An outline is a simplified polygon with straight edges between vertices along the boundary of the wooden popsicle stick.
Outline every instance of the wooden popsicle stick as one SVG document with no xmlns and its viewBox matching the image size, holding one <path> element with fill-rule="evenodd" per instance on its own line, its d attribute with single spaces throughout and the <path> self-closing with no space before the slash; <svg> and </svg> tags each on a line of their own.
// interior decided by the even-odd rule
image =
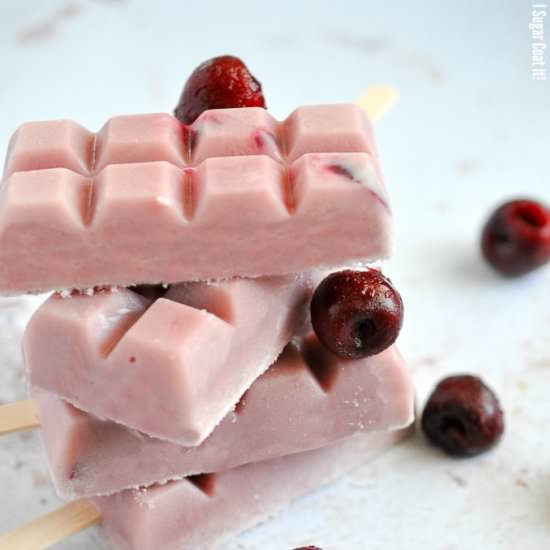
<svg viewBox="0 0 550 550">
<path fill-rule="evenodd" d="M 40 422 L 38 414 L 38 408 L 36 402 L 32 400 L 26 400 L 0 406 L 0 435 L 2 435 L 36 428 L 40 426 Z"/>
<path fill-rule="evenodd" d="M 399 95 L 395 89 L 387 85 L 376 85 L 368 88 L 365 94 L 360 97 L 357 101 L 359 105 L 368 115 L 372 122 L 375 122 L 381 118 L 394 104 L 397 100 Z"/>
<path fill-rule="evenodd" d="M 0 550 L 43 550 L 99 522 L 101 517 L 98 511 L 85 500 L 71 502 L 52 512 L 7 534 L 0 537 Z"/>
</svg>

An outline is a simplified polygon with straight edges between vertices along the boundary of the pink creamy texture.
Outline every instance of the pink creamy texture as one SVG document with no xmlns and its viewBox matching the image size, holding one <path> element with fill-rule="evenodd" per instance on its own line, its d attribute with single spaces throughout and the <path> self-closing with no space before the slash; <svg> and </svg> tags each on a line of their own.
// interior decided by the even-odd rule
<svg viewBox="0 0 550 550">
<path fill-rule="evenodd" d="M 191 549 L 196 550 L 209 550 L 219 545 L 232 536 L 266 519 L 298 497 L 319 486 L 333 481 L 355 467 L 372 458 L 405 436 L 406 431 L 379 434 L 360 434 L 323 448 L 247 465 L 218 474 L 205 474 L 192 482 L 186 479 L 145 490 L 126 491 L 105 497 L 96 497 L 92 501 L 102 515 L 102 530 L 112 548 L 123 550 Z"/>
<path fill-rule="evenodd" d="M 126 489 L 205 472 L 223 471 L 246 463 L 259 461 L 320 447 L 359 431 L 370 432 L 390 431 L 404 427 L 412 423 L 414 394 L 411 376 L 395 348 L 391 348 L 376 356 L 356 361 L 344 361 L 327 351 L 311 334 L 302 344 L 303 357 L 294 345 L 290 345 L 274 365 L 251 386 L 233 413 L 229 413 L 200 447 L 185 448 L 163 441 L 147 437 L 111 422 L 102 421 L 75 408 L 58 398 L 36 390 L 35 397 L 39 403 L 43 437 L 55 486 L 61 497 L 71 499 L 100 494 L 108 494 Z"/>
<path fill-rule="evenodd" d="M 250 108 L 207 111 L 189 128 L 170 116 L 161 114 L 114 117 L 95 135 L 72 121 L 35 122 L 23 125 L 11 138 L 0 195 L 0 292 L 7 294 L 66 288 L 85 288 L 99 284 L 149 283 L 217 279 L 239 276 L 278 275 L 304 271 L 318 266 L 331 267 L 355 261 L 366 262 L 389 256 L 391 218 L 370 124 L 359 107 L 351 105 L 301 107 L 280 124 L 263 109 Z"/>
<path fill-rule="evenodd" d="M 172 286 L 166 295 L 153 303 L 128 289 L 100 292 L 93 296 L 82 294 L 65 299 L 53 294 L 38 310 L 28 324 L 24 337 L 24 356 L 30 383 L 65 399 L 78 407 L 99 417 L 109 419 L 154 436 L 184 445 L 199 445 L 236 403 L 252 382 L 272 364 L 295 332 L 304 326 L 312 279 L 306 275 L 276 277 L 208 283 L 179 284 Z"/>
<path fill-rule="evenodd" d="M 185 126 L 172 116 L 163 113 L 118 116 L 109 120 L 97 134 L 90 132 L 74 121 L 64 120 L 24 123 L 12 136 L 7 153 L 4 176 L 8 177 L 14 173 L 52 168 L 65 168 L 85 176 L 94 177 L 108 165 L 165 161 L 179 167 L 199 164 L 204 160 L 215 157 L 266 155 L 275 160 L 291 163 L 307 153 L 367 152 L 376 158 L 377 153 L 371 124 L 362 110 L 355 104 L 321 105 L 298 107 L 284 122 L 277 122 L 265 109 L 253 107 L 206 111 L 190 126 Z"/>
</svg>

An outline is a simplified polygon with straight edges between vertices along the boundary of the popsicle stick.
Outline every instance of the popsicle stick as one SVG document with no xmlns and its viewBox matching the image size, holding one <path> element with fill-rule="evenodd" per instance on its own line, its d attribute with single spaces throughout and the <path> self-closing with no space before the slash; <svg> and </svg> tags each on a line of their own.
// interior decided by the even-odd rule
<svg viewBox="0 0 550 550">
<path fill-rule="evenodd" d="M 37 404 L 31 400 L 26 400 L 0 406 L 0 435 L 37 428 L 40 424 Z"/>
<path fill-rule="evenodd" d="M 80 500 L 68 504 L 28 524 L 0 537 L 0 550 L 42 550 L 99 522 L 101 518 L 99 513 L 88 501 Z"/>
<path fill-rule="evenodd" d="M 366 112 L 370 119 L 374 122 L 380 119 L 394 104 L 398 98 L 398 92 L 390 86 L 386 85 L 378 85 L 376 86 L 369 87 L 365 94 L 360 97 L 357 102 L 362 109 Z"/>
</svg>

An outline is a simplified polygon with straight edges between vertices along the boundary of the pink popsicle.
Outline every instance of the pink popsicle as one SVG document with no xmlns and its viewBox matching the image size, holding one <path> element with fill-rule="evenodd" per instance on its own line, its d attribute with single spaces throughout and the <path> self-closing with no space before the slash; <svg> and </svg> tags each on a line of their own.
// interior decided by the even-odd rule
<svg viewBox="0 0 550 550">
<path fill-rule="evenodd" d="M 93 177 L 108 165 L 165 161 L 179 167 L 196 165 L 208 158 L 237 156 L 266 155 L 277 161 L 291 162 L 308 153 L 367 152 L 375 157 L 377 152 L 372 127 L 363 110 L 354 104 L 304 106 L 297 108 L 284 122 L 277 122 L 265 109 L 254 107 L 206 111 L 190 126 L 183 125 L 176 118 L 164 113 L 119 116 L 111 118 L 96 135 L 71 120 L 42 121 L 25 123 L 14 133 L 9 143 L 4 173 L 5 178 L 16 172 L 58 168 L 66 168 L 81 175 Z"/>
<path fill-rule="evenodd" d="M 50 469 L 58 494 L 67 499 L 110 493 L 201 473 L 223 471 L 246 463 L 260 461 L 320 447 L 359 431 L 370 432 L 392 431 L 409 425 L 413 418 L 414 391 L 410 374 L 395 347 L 376 356 L 356 361 L 343 360 L 331 354 L 311 334 L 302 343 L 302 356 L 294 345 L 289 345 L 275 364 L 252 385 L 233 413 L 229 413 L 208 438 L 198 447 L 184 448 L 168 442 L 147 437 L 114 423 L 100 420 L 77 409 L 50 394 L 36 391 L 34 397 L 39 403 L 43 438 L 49 459 Z"/>
<path fill-rule="evenodd" d="M 207 111 L 188 129 L 168 115 L 139 115 L 112 119 L 96 136 L 69 120 L 22 125 L 12 138 L 0 193 L 0 292 L 7 294 L 66 288 L 86 288 L 101 284 L 153 283 L 286 274 L 316 268 L 371 261 L 389 256 L 391 216 L 369 122 L 358 107 L 349 105 L 299 107 L 285 122 L 277 123 L 262 109 L 253 108 Z"/>
<path fill-rule="evenodd" d="M 30 383 L 65 399 L 79 408 L 103 418 L 110 419 L 153 436 L 185 445 L 199 445 L 236 403 L 251 383 L 271 365 L 295 332 L 303 327 L 312 278 L 306 275 L 276 277 L 208 283 L 177 284 L 171 287 L 166 295 L 153 303 L 128 289 L 102 290 L 94 295 L 78 294 L 66 299 L 55 294 L 42 305 L 29 322 L 24 337 L 24 356 Z"/>
<path fill-rule="evenodd" d="M 102 515 L 102 529 L 112 547 L 122 550 L 149 550 L 187 548 L 195 550 L 212 550 L 232 536 L 266 519 L 298 497 L 319 486 L 330 482 L 375 456 L 405 436 L 407 431 L 357 435 L 323 448 L 268 461 L 250 464 L 219 474 L 209 474 L 143 490 L 126 491 L 110 496 L 96 497 L 92 501 Z"/>
</svg>

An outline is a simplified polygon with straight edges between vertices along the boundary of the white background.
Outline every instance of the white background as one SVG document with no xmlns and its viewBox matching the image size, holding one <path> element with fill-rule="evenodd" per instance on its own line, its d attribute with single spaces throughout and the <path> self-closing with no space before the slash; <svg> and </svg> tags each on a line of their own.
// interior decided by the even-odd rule
<svg viewBox="0 0 550 550">
<path fill-rule="evenodd" d="M 447 373 L 479 372 L 499 393 L 507 415 L 507 434 L 497 450 L 475 460 L 451 460 L 428 447 L 420 435 L 331 487 L 302 500 L 273 521 L 224 546 L 229 549 L 287 549 L 307 543 L 330 549 L 394 549 L 453 550 L 477 548 L 538 550 L 550 546 L 550 268 L 518 281 L 503 280 L 491 272 L 479 258 L 478 240 L 481 223 L 495 205 L 509 196 L 530 195 L 550 202 L 550 83 L 530 81 L 530 2 L 520 1 L 293 1 L 63 1 L 13 0 L 0 3 L 0 151 L 4 151 L 11 132 L 24 120 L 72 117 L 91 129 L 98 129 L 109 116 L 125 113 L 172 110 L 188 73 L 203 59 L 226 52 L 241 56 L 262 82 L 270 111 L 281 119 L 299 104 L 354 101 L 372 83 L 390 83 L 401 91 L 400 103 L 378 124 L 379 148 L 394 207 L 396 230 L 395 258 L 385 268 L 402 292 L 406 305 L 406 323 L 400 339 L 401 348 L 415 374 L 420 405 L 435 382 Z M 58 506 L 36 434 L 21 434 L 0 439 L 0 533 Z M 0 402 L 7 402 L 25 395 L 19 347 L 23 325 L 38 299 L 6 299 L 0 302 Z M 59 547 L 81 549 L 95 548 L 92 530 Z"/>
</svg>

